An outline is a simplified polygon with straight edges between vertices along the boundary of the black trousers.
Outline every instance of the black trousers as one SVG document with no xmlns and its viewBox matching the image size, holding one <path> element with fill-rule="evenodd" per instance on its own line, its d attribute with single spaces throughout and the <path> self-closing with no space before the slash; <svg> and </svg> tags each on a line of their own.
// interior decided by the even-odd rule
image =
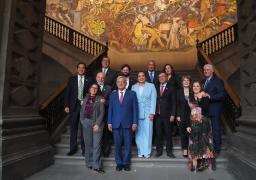
<svg viewBox="0 0 256 180">
<path fill-rule="evenodd" d="M 102 151 L 103 155 L 108 156 L 111 150 L 111 147 L 113 143 L 113 138 L 112 134 L 108 129 L 107 117 L 105 115 L 105 125 L 103 131 L 103 144 Z"/>
<path fill-rule="evenodd" d="M 82 151 L 84 152 L 85 147 L 84 142 L 82 131 L 82 127 L 80 123 L 80 112 L 81 106 L 78 101 L 77 103 L 77 107 L 74 111 L 70 112 L 70 118 L 69 116 L 70 124 L 70 151 L 76 151 L 77 149 L 77 142 L 78 128 L 80 127 L 81 132 L 80 137 L 80 142 Z"/>
<path fill-rule="evenodd" d="M 181 140 L 181 144 L 182 150 L 187 150 L 188 148 L 189 138 L 189 134 L 186 129 L 186 124 L 182 122 L 178 123 L 179 128 L 179 132 Z"/>
<path fill-rule="evenodd" d="M 165 135 L 166 145 L 166 152 L 168 153 L 172 152 L 173 145 L 172 138 L 172 124 L 169 117 L 162 117 L 159 115 L 158 115 L 155 120 L 156 140 L 156 147 L 157 153 L 161 153 L 160 154 L 163 152 L 163 143 L 164 137 Z"/>
</svg>

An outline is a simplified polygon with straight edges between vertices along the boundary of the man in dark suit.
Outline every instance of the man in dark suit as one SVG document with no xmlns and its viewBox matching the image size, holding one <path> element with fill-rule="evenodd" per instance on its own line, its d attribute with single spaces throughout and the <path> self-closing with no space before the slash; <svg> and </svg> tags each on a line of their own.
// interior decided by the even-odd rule
<svg viewBox="0 0 256 180">
<path fill-rule="evenodd" d="M 138 103 L 136 93 L 130 90 L 125 88 L 126 86 L 126 78 L 122 76 L 118 76 L 116 84 L 118 89 L 112 92 L 110 96 L 109 102 L 108 119 L 108 126 L 109 130 L 113 132 L 114 143 L 115 147 L 115 160 L 117 165 L 116 168 L 117 171 L 121 171 L 124 168 L 125 171 L 130 171 L 131 148 L 132 144 L 132 131 L 136 131 L 138 120 Z M 122 143 L 124 146 L 124 155 L 122 155 Z"/>
<path fill-rule="evenodd" d="M 67 155 L 71 156 L 77 152 L 77 138 L 79 122 L 79 118 L 81 105 L 81 102 L 87 92 L 89 87 L 92 83 L 92 78 L 87 76 L 86 75 L 86 66 L 85 64 L 80 62 L 77 66 L 77 75 L 71 77 L 69 80 L 65 90 L 64 105 L 65 109 L 63 110 L 67 113 L 69 113 L 70 129 L 70 150 Z M 84 144 L 82 136 L 81 137 L 81 144 L 82 152 L 84 155 Z"/>
<path fill-rule="evenodd" d="M 126 87 L 124 88 L 131 90 L 132 85 L 136 83 L 136 80 L 131 77 L 130 76 L 131 68 L 128 64 L 124 64 L 123 66 L 122 64 L 121 71 L 121 76 L 127 77 L 126 78 Z"/>
<path fill-rule="evenodd" d="M 157 149 L 156 157 L 160 157 L 162 155 L 163 149 L 163 133 L 165 134 L 166 144 L 166 148 L 167 156 L 172 157 L 170 158 L 175 158 L 175 157 L 172 151 L 173 146 L 172 139 L 172 124 L 174 121 L 175 116 L 176 112 L 176 93 L 174 88 L 170 87 L 167 86 L 167 75 L 164 73 L 160 73 L 159 76 L 159 81 L 160 83 L 158 87 L 156 88 L 157 92 L 157 110 L 156 114 L 157 114 L 155 121 L 156 133 L 156 151 Z"/>
<path fill-rule="evenodd" d="M 223 103 L 225 99 L 226 95 L 223 81 L 216 76 L 214 74 L 214 70 L 212 65 L 210 64 L 206 64 L 203 69 L 205 78 L 202 83 L 205 91 L 208 95 L 210 99 L 209 110 L 209 114 L 211 119 L 214 148 L 216 153 L 220 153 L 221 147 L 221 125 L 220 119 L 223 109 Z"/>
<path fill-rule="evenodd" d="M 156 64 L 154 60 L 150 60 L 148 63 L 148 69 L 145 73 L 146 78 L 147 82 L 153 83 L 155 86 L 156 87 L 158 86 L 159 82 L 158 78 L 158 74 L 155 70 Z"/>
<path fill-rule="evenodd" d="M 96 79 L 97 83 L 100 87 L 100 89 L 105 100 L 105 115 L 104 117 L 105 125 L 103 133 L 103 149 L 102 147 L 103 155 L 104 157 L 108 157 L 110 153 L 111 149 L 112 141 L 112 135 L 110 131 L 108 131 L 107 118 L 108 107 L 109 101 L 109 97 L 112 91 L 111 86 L 108 85 L 104 83 L 105 76 L 103 72 L 98 72 L 96 76 Z"/>
<path fill-rule="evenodd" d="M 110 68 L 110 61 L 109 57 L 105 56 L 102 59 L 102 63 L 101 61 L 102 66 L 101 68 L 96 70 L 94 76 L 95 78 L 98 72 L 102 72 L 106 75 L 105 76 L 104 84 L 111 86 L 112 90 L 115 86 L 115 84 L 117 76 L 117 72 L 114 70 Z"/>
</svg>

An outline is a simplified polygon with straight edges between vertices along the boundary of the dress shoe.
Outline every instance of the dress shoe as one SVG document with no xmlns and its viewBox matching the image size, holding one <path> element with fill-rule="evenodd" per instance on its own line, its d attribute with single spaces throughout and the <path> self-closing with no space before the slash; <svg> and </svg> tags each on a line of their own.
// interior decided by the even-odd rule
<svg viewBox="0 0 256 180">
<path fill-rule="evenodd" d="M 122 166 L 121 165 L 117 165 L 116 167 L 116 171 L 122 171 Z"/>
<path fill-rule="evenodd" d="M 188 157 L 188 155 L 184 155 L 183 153 L 183 157 L 186 158 Z"/>
<path fill-rule="evenodd" d="M 78 151 L 76 150 L 71 150 L 73 151 L 69 151 L 67 154 L 67 156 L 72 156 L 73 155 Z"/>
<path fill-rule="evenodd" d="M 88 169 L 92 169 L 92 166 L 87 166 Z"/>
<path fill-rule="evenodd" d="M 156 153 L 155 157 L 160 158 L 158 157 L 162 156 L 162 153 Z"/>
<path fill-rule="evenodd" d="M 125 165 L 124 168 L 125 171 L 130 171 L 130 165 Z"/>
<path fill-rule="evenodd" d="M 94 169 L 95 172 L 103 174 L 106 172 L 102 169 Z"/>
<path fill-rule="evenodd" d="M 168 152 L 167 155 L 167 156 L 171 158 L 175 158 L 175 156 L 172 152 Z"/>
</svg>

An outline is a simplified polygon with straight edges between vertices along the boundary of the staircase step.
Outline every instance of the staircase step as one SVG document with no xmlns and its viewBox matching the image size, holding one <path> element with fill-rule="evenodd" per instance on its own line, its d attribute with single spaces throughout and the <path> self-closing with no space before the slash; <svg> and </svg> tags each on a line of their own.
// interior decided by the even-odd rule
<svg viewBox="0 0 256 180">
<path fill-rule="evenodd" d="M 154 166 L 163 167 L 186 167 L 188 163 L 188 159 L 181 156 L 181 152 L 175 151 L 174 153 L 176 157 L 177 158 L 169 158 L 165 153 L 159 158 L 154 157 L 154 152 L 152 157 L 147 159 L 143 158 L 139 158 L 134 154 L 132 154 L 131 163 L 132 167 L 150 167 Z M 66 164 L 80 165 L 84 165 L 85 163 L 84 157 L 79 153 L 76 153 L 76 154 L 72 156 L 60 155 L 55 155 L 55 163 Z M 226 153 L 222 152 L 220 156 L 216 159 L 217 167 L 220 168 L 225 168 L 227 164 Z M 102 158 L 104 167 L 105 166 L 116 166 L 114 158 L 114 156 L 111 156 L 106 158 L 104 157 Z"/>
</svg>

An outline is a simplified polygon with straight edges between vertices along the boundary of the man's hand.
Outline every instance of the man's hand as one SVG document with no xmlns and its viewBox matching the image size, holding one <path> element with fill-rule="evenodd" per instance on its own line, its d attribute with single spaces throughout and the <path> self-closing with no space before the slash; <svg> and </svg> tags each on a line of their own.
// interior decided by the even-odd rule
<svg viewBox="0 0 256 180">
<path fill-rule="evenodd" d="M 69 113 L 70 112 L 69 107 L 65 107 L 64 111 L 67 113 Z"/>
<path fill-rule="evenodd" d="M 137 124 L 132 124 L 132 131 L 135 132 L 137 128 Z"/>
<path fill-rule="evenodd" d="M 112 124 L 108 124 L 108 129 L 111 133 L 112 131 Z"/>
<path fill-rule="evenodd" d="M 191 127 L 188 127 L 186 128 L 188 133 L 191 133 Z"/>
<path fill-rule="evenodd" d="M 181 122 L 181 120 L 179 116 L 176 118 L 178 122 Z"/>
<path fill-rule="evenodd" d="M 154 115 L 153 114 L 149 114 L 148 119 L 149 117 L 149 120 L 153 121 L 154 117 Z"/>
<path fill-rule="evenodd" d="M 174 122 L 174 116 L 170 116 L 170 122 Z"/>
</svg>

